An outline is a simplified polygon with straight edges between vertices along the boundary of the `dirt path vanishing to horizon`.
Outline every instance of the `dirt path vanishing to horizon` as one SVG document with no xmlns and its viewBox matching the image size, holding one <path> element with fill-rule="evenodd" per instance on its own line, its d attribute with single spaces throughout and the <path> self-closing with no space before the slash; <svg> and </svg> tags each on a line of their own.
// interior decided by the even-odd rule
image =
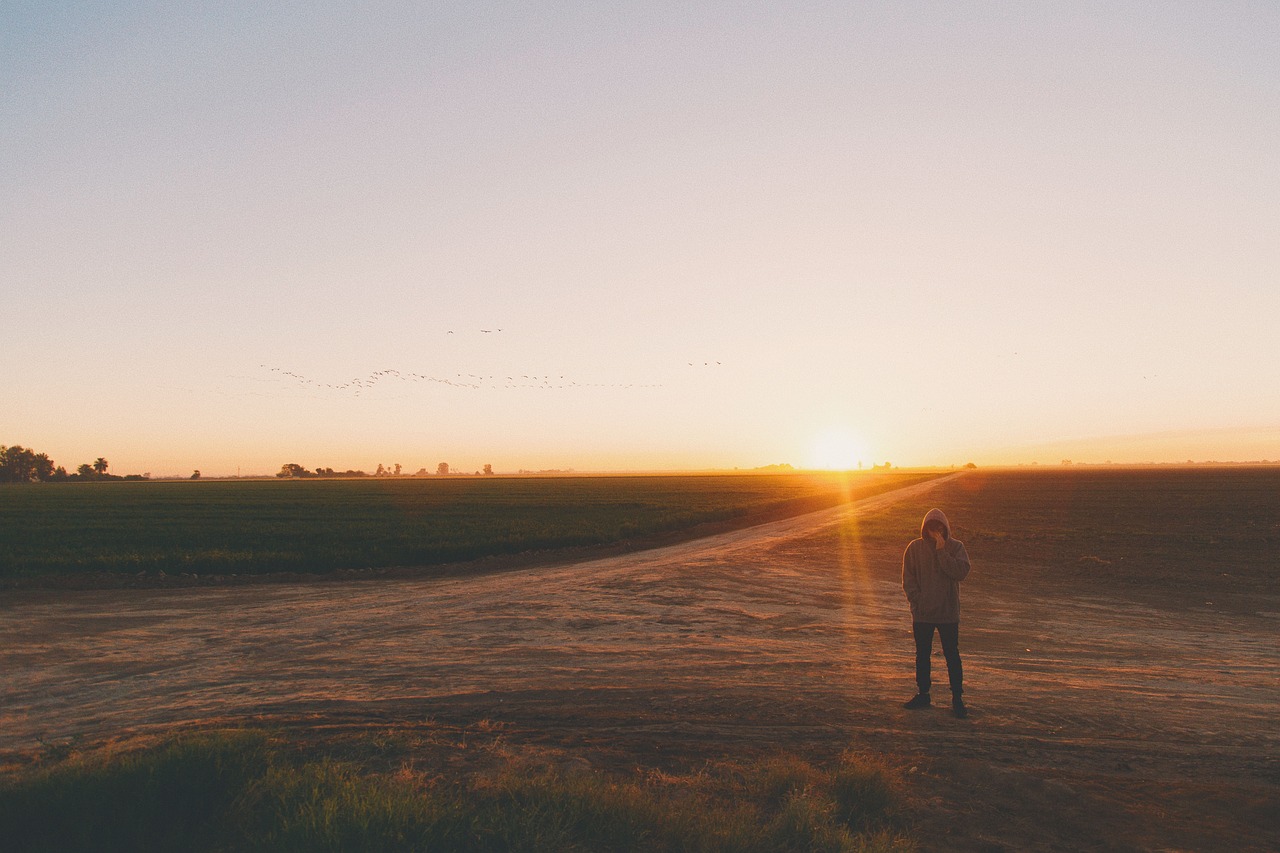
<svg viewBox="0 0 1280 853">
<path fill-rule="evenodd" d="M 974 572 L 962 587 L 961 641 L 971 718 L 954 720 L 945 701 L 924 712 L 901 709 L 914 690 L 910 622 L 900 584 L 901 552 L 928 508 L 941 505 L 961 532 L 970 474 L 942 478 L 820 512 L 663 548 L 581 563 L 448 578 L 339 581 L 166 590 L 26 590 L 6 592 L 0 604 L 0 766 L 17 767 L 45 744 L 93 743 L 193 726 L 255 724 L 382 732 L 448 723 L 463 731 L 500 729 L 507 742 L 545 748 L 600 769 L 697 766 L 701 762 L 787 751 L 820 762 L 848 749 L 884 755 L 907 779 L 925 850 L 1263 850 L 1280 848 L 1280 648 L 1276 610 L 1234 611 L 1137 599 L 1127 591 L 1067 595 L 1038 588 L 1019 560 L 988 561 L 971 545 Z M 935 657 L 935 698 L 945 699 L 945 665 Z"/>
</svg>

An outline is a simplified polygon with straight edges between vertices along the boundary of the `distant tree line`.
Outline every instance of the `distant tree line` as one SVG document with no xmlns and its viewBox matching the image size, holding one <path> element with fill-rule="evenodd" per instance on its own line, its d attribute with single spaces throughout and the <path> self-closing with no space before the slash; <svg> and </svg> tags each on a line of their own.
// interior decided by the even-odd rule
<svg viewBox="0 0 1280 853">
<path fill-rule="evenodd" d="M 372 475 L 362 470 L 354 470 L 338 471 L 330 467 L 318 467 L 313 471 L 297 463 L 285 463 L 276 476 L 283 479 L 296 478 L 349 478 L 375 476 L 373 477 L 430 476 L 426 468 L 421 468 L 413 475 L 402 474 L 402 464 L 396 463 L 392 468 L 379 464 Z M 464 472 L 452 470 L 448 462 L 442 462 L 437 465 L 436 475 L 464 474 Z M 491 464 L 485 464 L 482 471 L 475 471 L 476 476 L 492 476 L 494 472 Z"/>
<path fill-rule="evenodd" d="M 150 474 L 115 475 L 108 473 L 110 463 L 103 457 L 79 465 L 73 474 L 53 461 L 47 454 L 18 445 L 8 446 L 0 445 L 0 482 L 32 483 L 38 482 L 131 480 L 150 480 Z M 285 463 L 276 476 L 280 478 L 325 478 L 392 477 L 405 476 L 399 463 L 390 468 L 380 464 L 373 476 L 362 470 L 338 471 L 331 467 L 318 467 L 313 471 L 295 463 Z M 462 474 L 466 472 L 452 470 L 448 463 L 440 462 L 435 470 L 438 475 Z M 493 475 L 493 467 L 487 464 L 476 475 Z M 428 476 L 429 472 L 424 467 L 411 476 Z M 193 481 L 201 478 L 201 472 L 197 468 L 190 477 Z"/>
<path fill-rule="evenodd" d="M 122 477 L 108 473 L 109 461 L 100 456 L 91 463 L 81 463 L 74 473 L 69 473 L 65 467 L 55 464 L 46 453 L 39 453 L 19 445 L 8 447 L 0 445 L 0 482 L 16 482 L 21 483 L 84 480 L 135 480 L 148 479 L 150 475 L 130 475 Z"/>
<path fill-rule="evenodd" d="M 280 478 L 316 478 L 339 477 L 364 477 L 368 475 L 365 471 L 357 470 L 337 471 L 330 467 L 319 467 L 314 471 L 308 470 L 303 466 L 296 463 L 285 463 L 276 475 Z"/>
</svg>

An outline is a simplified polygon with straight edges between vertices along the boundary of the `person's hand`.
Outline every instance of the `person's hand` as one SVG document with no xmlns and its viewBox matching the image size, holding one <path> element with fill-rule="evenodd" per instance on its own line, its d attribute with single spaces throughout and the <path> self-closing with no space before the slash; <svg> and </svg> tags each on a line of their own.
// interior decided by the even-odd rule
<svg viewBox="0 0 1280 853">
<path fill-rule="evenodd" d="M 928 535 L 933 539 L 935 550 L 942 550 L 945 545 L 945 537 L 941 531 L 934 529 L 928 530 Z"/>
</svg>

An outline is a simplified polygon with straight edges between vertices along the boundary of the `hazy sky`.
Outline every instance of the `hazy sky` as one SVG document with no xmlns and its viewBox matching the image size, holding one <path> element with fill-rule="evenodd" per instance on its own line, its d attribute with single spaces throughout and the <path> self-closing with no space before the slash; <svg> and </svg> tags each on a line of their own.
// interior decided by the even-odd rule
<svg viewBox="0 0 1280 853">
<path fill-rule="evenodd" d="M 68 467 L 106 455 L 116 473 L 273 473 L 284 462 L 345 468 L 404 467 L 640 469 L 874 462 L 917 464 L 1280 458 L 1280 5 L 1273 2 L 676 3 L 94 3 L 13 2 L 0 6 L 0 280 L 2 288 L 0 443 L 36 447 Z"/>
</svg>

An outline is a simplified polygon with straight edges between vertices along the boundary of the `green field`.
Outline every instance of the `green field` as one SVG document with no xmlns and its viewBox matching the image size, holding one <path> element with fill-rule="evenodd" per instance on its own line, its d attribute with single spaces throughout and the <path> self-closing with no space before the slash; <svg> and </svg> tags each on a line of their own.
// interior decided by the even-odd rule
<svg viewBox="0 0 1280 853">
<path fill-rule="evenodd" d="M 742 523 L 815 509 L 927 479 L 927 474 L 863 473 L 846 475 L 822 474 L 511 478 L 422 478 L 303 481 L 167 481 L 0 485 L 0 578 L 16 579 L 81 573 L 256 574 L 287 572 L 321 573 L 344 569 L 440 565 L 491 556 L 635 541 L 711 523 Z"/>
</svg>

